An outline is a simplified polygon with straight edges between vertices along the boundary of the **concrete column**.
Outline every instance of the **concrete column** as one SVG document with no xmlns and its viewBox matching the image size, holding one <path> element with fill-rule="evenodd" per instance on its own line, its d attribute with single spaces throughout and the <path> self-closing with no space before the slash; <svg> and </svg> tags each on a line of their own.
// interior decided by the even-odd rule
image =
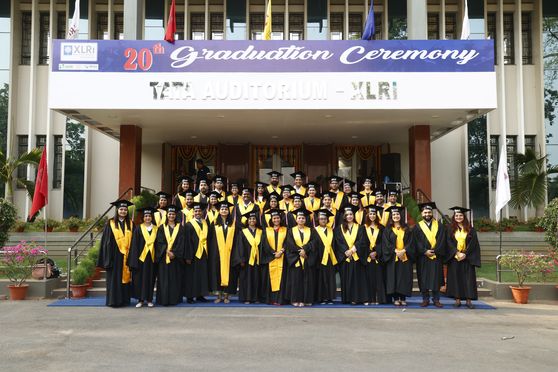
<svg viewBox="0 0 558 372">
<path fill-rule="evenodd" d="M 119 196 L 129 188 L 133 188 L 134 195 L 140 194 L 141 178 L 141 162 L 142 140 L 142 128 L 134 125 L 120 125 L 120 141 L 119 174 Z"/>
<path fill-rule="evenodd" d="M 411 40 L 427 40 L 427 0 L 407 0 L 407 38 Z"/>
<path fill-rule="evenodd" d="M 141 40 L 143 37 L 143 16 L 144 0 L 124 0 L 124 40 Z"/>
<path fill-rule="evenodd" d="M 496 39 L 497 37 L 498 70 L 499 74 L 498 79 L 499 86 L 498 97 L 499 127 L 500 134 L 499 141 L 499 150 L 498 155 L 500 157 L 502 146 L 506 146 L 507 133 L 506 120 L 506 103 L 505 94 L 506 92 L 504 58 L 504 45 L 503 8 L 504 10 L 503 0 L 498 0 L 498 10 L 496 20 L 497 26 Z M 507 205 L 502 209 L 500 218 L 509 218 L 509 209 Z M 492 209 L 495 204 L 492 205 Z"/>
<path fill-rule="evenodd" d="M 430 125 L 416 125 L 409 128 L 409 167 L 411 186 L 411 195 L 416 198 L 416 193 L 419 188 L 430 198 L 432 197 L 431 176 L 431 160 Z"/>
</svg>

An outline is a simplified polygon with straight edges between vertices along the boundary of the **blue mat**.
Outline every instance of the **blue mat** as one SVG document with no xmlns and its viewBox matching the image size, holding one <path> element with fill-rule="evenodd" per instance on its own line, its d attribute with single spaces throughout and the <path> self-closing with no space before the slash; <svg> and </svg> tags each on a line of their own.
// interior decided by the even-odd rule
<svg viewBox="0 0 558 372">
<path fill-rule="evenodd" d="M 228 304 L 221 303 L 217 304 L 213 303 L 215 296 L 207 296 L 209 302 L 189 304 L 185 302 L 171 307 L 208 308 L 295 308 L 289 305 L 279 306 L 264 304 L 246 304 L 239 302 L 236 297 L 231 297 L 231 302 Z M 105 297 L 91 297 L 93 298 L 75 299 L 64 299 L 55 301 L 47 306 L 51 307 L 105 307 Z M 469 310 L 464 304 L 459 308 L 452 307 L 454 300 L 449 298 L 442 298 L 441 301 L 444 307 L 440 309 L 436 308 L 431 304 L 427 307 L 423 308 L 419 306 L 423 299 L 419 297 L 411 297 L 407 299 L 407 308 L 411 309 L 432 310 Z M 320 309 L 335 308 L 384 309 L 403 309 L 403 307 L 398 307 L 391 304 L 363 306 L 365 305 L 358 305 L 342 304 L 339 299 L 332 304 L 316 304 L 307 308 L 316 308 Z M 482 301 L 473 301 L 476 310 L 495 310 L 496 308 Z M 135 306 L 136 302 L 133 298 L 131 306 Z"/>
</svg>

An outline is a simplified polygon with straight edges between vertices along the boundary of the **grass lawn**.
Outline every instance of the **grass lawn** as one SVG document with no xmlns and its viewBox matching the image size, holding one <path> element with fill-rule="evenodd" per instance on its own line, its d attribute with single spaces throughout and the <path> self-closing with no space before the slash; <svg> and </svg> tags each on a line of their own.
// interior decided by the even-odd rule
<svg viewBox="0 0 558 372">
<path fill-rule="evenodd" d="M 482 263 L 482 267 L 477 269 L 477 278 L 483 278 L 496 281 L 496 263 Z M 558 272 L 555 270 L 553 273 L 549 274 L 543 279 L 541 275 L 534 275 L 527 280 L 527 282 L 536 282 L 543 283 L 541 282 L 552 283 L 558 283 Z M 502 282 L 508 282 L 512 283 L 517 282 L 517 277 L 515 273 L 511 272 L 502 272 Z"/>
</svg>

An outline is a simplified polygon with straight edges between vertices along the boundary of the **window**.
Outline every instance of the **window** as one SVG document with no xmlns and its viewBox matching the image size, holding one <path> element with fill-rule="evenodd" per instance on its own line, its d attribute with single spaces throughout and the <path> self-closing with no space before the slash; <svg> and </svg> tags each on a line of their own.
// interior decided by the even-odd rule
<svg viewBox="0 0 558 372">
<path fill-rule="evenodd" d="M 445 39 L 449 40 L 458 39 L 457 35 L 457 31 L 456 22 L 457 17 L 456 13 L 446 13 L 445 16 Z"/>
<path fill-rule="evenodd" d="M 504 64 L 515 64 L 514 57 L 514 24 L 513 13 L 504 13 L 503 21 L 504 33 L 504 51 L 503 49 L 504 57 Z"/>
<path fill-rule="evenodd" d="M 375 19 L 374 17 L 375 25 L 375 33 L 373 39 L 376 40 L 382 40 L 383 38 L 383 33 L 382 22 L 383 18 L 382 13 L 375 13 Z"/>
<path fill-rule="evenodd" d="M 46 135 L 37 135 L 36 138 L 36 147 L 40 149 L 43 149 L 46 145 Z"/>
<path fill-rule="evenodd" d="M 32 34 L 31 27 L 32 19 L 31 12 L 22 12 L 21 22 L 22 26 L 21 41 L 21 65 L 29 65 L 31 61 L 31 38 Z"/>
<path fill-rule="evenodd" d="M 342 13 L 330 13 L 330 39 L 333 40 L 343 40 L 344 18 L 344 14 Z"/>
<path fill-rule="evenodd" d="M 488 13 L 487 16 L 487 34 L 488 38 L 494 40 L 494 59 L 496 65 L 498 62 L 497 46 L 496 41 L 497 43 L 496 32 L 496 13 Z"/>
<path fill-rule="evenodd" d="M 431 40 L 436 40 L 440 38 L 439 31 L 439 14 L 437 13 L 428 13 L 428 39 Z"/>
<path fill-rule="evenodd" d="M 210 27 L 211 39 L 214 40 L 223 40 L 224 38 L 223 25 L 223 13 L 211 13 L 210 16 Z"/>
<path fill-rule="evenodd" d="M 362 13 L 349 13 L 349 32 L 348 39 L 353 40 L 357 40 L 362 37 L 363 25 L 363 18 Z M 380 30 L 376 27 L 374 38 L 375 40 Z M 375 21 L 378 20 L 376 16 Z"/>
<path fill-rule="evenodd" d="M 272 27 L 271 40 L 283 40 L 284 30 L 284 13 L 273 13 L 272 16 Z"/>
<path fill-rule="evenodd" d="M 62 172 L 62 163 L 63 149 L 62 140 L 63 136 L 59 135 L 54 135 L 54 150 L 53 173 L 53 188 L 61 188 Z"/>
<path fill-rule="evenodd" d="M 304 40 L 304 18 L 303 13 L 293 13 L 289 15 L 289 40 Z"/>
<path fill-rule="evenodd" d="M 191 13 L 190 17 L 191 29 L 191 40 L 205 40 L 205 13 Z"/>
<path fill-rule="evenodd" d="M 491 185 L 492 189 L 496 189 L 496 180 L 498 164 L 499 150 L 499 136 L 490 136 L 490 152 L 491 154 L 490 158 L 491 180 Z"/>
<path fill-rule="evenodd" d="M 523 64 L 532 64 L 532 18 L 531 13 L 522 13 L 522 50 Z"/>
<path fill-rule="evenodd" d="M 506 136 L 506 149 L 508 169 L 509 173 L 509 178 L 511 184 L 517 179 L 518 173 L 517 167 L 515 166 L 517 151 L 517 136 Z M 495 189 L 496 185 L 499 161 L 500 150 L 499 145 L 499 136 L 491 136 L 491 142 L 490 140 L 491 150 L 491 184 L 493 189 Z"/>
<path fill-rule="evenodd" d="M 97 13 L 97 39 L 102 40 L 107 40 L 109 39 L 108 28 L 108 14 L 106 13 Z"/>
<path fill-rule="evenodd" d="M 488 153 L 487 134 L 486 115 L 473 120 L 467 124 L 468 140 L 468 170 L 469 192 L 469 199 L 470 207 L 473 209 L 476 216 L 490 216 L 489 205 L 489 190 L 488 167 Z"/>
<path fill-rule="evenodd" d="M 184 30 L 184 14 L 182 13 L 177 13 L 175 18 L 176 20 L 176 26 L 175 39 L 178 40 L 184 40 L 185 31 Z"/>
<path fill-rule="evenodd" d="M 50 17 L 49 13 L 41 12 L 39 17 L 40 21 L 39 46 L 39 64 L 43 65 L 48 64 L 49 60 L 49 46 L 50 32 L 49 28 L 50 22 Z"/>
<path fill-rule="evenodd" d="M 66 13 L 64 12 L 58 12 L 57 15 L 57 39 L 65 39 L 66 37 Z"/>
<path fill-rule="evenodd" d="M 250 16 L 250 31 L 251 39 L 254 40 L 262 40 L 263 38 L 263 33 L 265 21 L 265 17 L 264 13 L 251 13 Z"/>
<path fill-rule="evenodd" d="M 114 32 L 113 39 L 116 40 L 123 40 L 124 38 L 124 18 L 123 13 L 114 13 Z"/>
<path fill-rule="evenodd" d="M 526 135 L 525 138 L 525 150 L 531 150 L 535 152 L 536 152 L 536 136 L 532 135 Z"/>
<path fill-rule="evenodd" d="M 18 153 L 17 151 L 18 156 L 20 156 L 28 151 L 28 136 L 26 135 L 19 135 L 18 138 Z M 27 177 L 27 166 L 20 166 L 17 170 L 17 177 L 19 178 L 26 179 Z M 17 188 L 22 188 L 22 186 L 18 185 Z"/>
<path fill-rule="evenodd" d="M 510 183 L 513 183 L 517 179 L 518 173 L 517 168 L 515 165 L 516 161 L 517 149 L 517 136 L 507 136 L 506 139 L 507 163 L 508 163 L 509 175 Z"/>
</svg>

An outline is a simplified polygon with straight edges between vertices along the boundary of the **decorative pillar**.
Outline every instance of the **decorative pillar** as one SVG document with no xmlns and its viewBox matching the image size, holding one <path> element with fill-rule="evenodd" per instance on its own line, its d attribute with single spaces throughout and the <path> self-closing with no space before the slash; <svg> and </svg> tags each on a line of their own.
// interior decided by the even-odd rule
<svg viewBox="0 0 558 372">
<path fill-rule="evenodd" d="M 120 146 L 119 169 L 119 196 L 129 188 L 133 188 L 134 195 L 140 194 L 141 178 L 141 161 L 142 139 L 142 128 L 134 125 L 120 125 Z"/>
<path fill-rule="evenodd" d="M 432 197 L 431 184 L 431 160 L 430 125 L 418 125 L 410 127 L 409 131 L 409 166 L 412 197 L 417 198 L 417 190 L 420 189 L 430 198 Z"/>
<path fill-rule="evenodd" d="M 407 36 L 409 40 L 426 40 L 428 35 L 427 34 L 427 0 L 407 0 Z"/>
</svg>

